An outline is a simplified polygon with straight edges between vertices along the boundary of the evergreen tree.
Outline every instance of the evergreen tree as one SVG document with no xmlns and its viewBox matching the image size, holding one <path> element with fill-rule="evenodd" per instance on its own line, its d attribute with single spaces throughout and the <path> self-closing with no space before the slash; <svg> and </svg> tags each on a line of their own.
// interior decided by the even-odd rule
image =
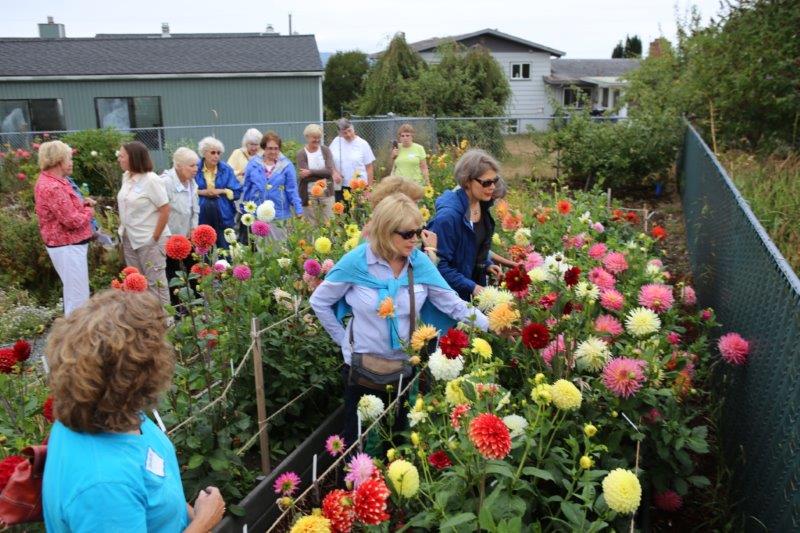
<svg viewBox="0 0 800 533">
<path fill-rule="evenodd" d="M 325 77 L 323 83 L 323 100 L 325 104 L 325 114 L 328 120 L 341 116 L 343 109 L 351 110 L 355 101 L 363 94 L 364 80 L 369 67 L 366 54 L 359 51 L 348 51 L 346 52 L 338 52 L 329 58 L 325 70 Z"/>
<path fill-rule="evenodd" d="M 625 56 L 625 52 L 624 47 L 622 41 L 619 41 L 617 45 L 614 48 L 612 52 L 612 58 L 622 58 Z"/>
<path fill-rule="evenodd" d="M 626 36 L 626 39 L 624 49 L 624 58 L 638 58 L 642 56 L 642 46 L 641 39 L 637 36 L 639 35 L 635 35 L 631 37 Z"/>
</svg>

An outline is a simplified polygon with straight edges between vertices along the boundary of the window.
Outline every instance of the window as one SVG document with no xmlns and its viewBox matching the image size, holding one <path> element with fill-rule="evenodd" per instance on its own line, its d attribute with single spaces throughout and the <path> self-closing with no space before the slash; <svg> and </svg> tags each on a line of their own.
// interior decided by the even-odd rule
<svg viewBox="0 0 800 533">
<path fill-rule="evenodd" d="M 2 133 L 56 131 L 65 129 L 65 123 L 61 99 L 22 99 L 18 100 L 0 100 L 0 126 Z"/>
<path fill-rule="evenodd" d="M 613 105 L 617 105 L 619 102 L 621 96 L 621 92 L 619 89 L 615 89 L 614 91 L 613 89 Z"/>
<path fill-rule="evenodd" d="M 502 123 L 502 127 L 505 134 L 517 134 L 519 131 L 519 121 L 516 119 L 507 119 Z"/>
<path fill-rule="evenodd" d="M 609 88 L 603 88 L 602 91 L 602 107 L 604 108 L 608 108 L 609 106 L 609 92 L 610 92 Z"/>
<path fill-rule="evenodd" d="M 530 63 L 511 63 L 511 80 L 531 80 L 531 67 Z"/>
<path fill-rule="evenodd" d="M 163 125 L 161 113 L 160 97 L 99 97 L 94 99 L 98 128 L 110 127 L 122 130 L 136 129 L 135 134 L 136 139 L 142 142 L 150 149 L 162 149 L 164 141 L 163 136 Z"/>
<path fill-rule="evenodd" d="M 564 88 L 563 97 L 563 105 L 566 107 L 583 107 L 585 103 L 590 101 L 590 92 L 585 88 L 573 87 Z"/>
</svg>

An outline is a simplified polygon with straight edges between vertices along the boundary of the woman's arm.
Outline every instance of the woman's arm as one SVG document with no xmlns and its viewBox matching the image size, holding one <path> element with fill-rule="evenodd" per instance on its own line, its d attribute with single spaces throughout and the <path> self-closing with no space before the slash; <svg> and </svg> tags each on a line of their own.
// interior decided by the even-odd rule
<svg viewBox="0 0 800 533">
<path fill-rule="evenodd" d="M 303 213 L 303 203 L 298 193 L 297 180 L 294 166 L 290 161 L 284 171 L 285 192 L 294 208 L 295 214 L 299 216 Z"/>
<path fill-rule="evenodd" d="M 460 298 L 456 292 L 449 288 L 445 289 L 429 285 L 428 287 L 428 298 L 434 306 L 442 312 L 455 320 L 473 325 L 484 331 L 488 331 L 488 318 L 477 308 L 469 307 L 465 301 Z"/>
<path fill-rule="evenodd" d="M 72 230 L 81 228 L 83 226 L 90 223 L 94 215 L 93 207 L 84 205 L 80 208 L 76 208 L 73 202 L 73 196 L 72 192 L 68 192 L 61 188 L 52 187 L 48 189 L 44 196 L 43 207 L 57 218 L 60 225 Z"/>
<path fill-rule="evenodd" d="M 426 184 L 430 185 L 429 170 L 426 158 L 422 158 L 419 165 L 423 176 L 425 180 Z"/>
<path fill-rule="evenodd" d="M 207 487 L 206 489 L 201 490 L 196 500 L 193 512 L 189 513 L 191 521 L 186 529 L 184 529 L 184 533 L 206 533 L 214 528 L 221 520 L 224 515 L 225 509 L 225 503 L 219 491 L 216 487 Z"/>
<path fill-rule="evenodd" d="M 370 162 L 372 163 L 365 164 L 367 173 L 368 181 L 368 185 L 372 185 L 373 184 L 374 176 L 374 163 Z"/>
<path fill-rule="evenodd" d="M 351 284 L 347 283 L 331 282 L 326 280 L 322 282 L 312 294 L 309 301 L 311 306 L 323 327 L 337 345 L 341 346 L 345 335 L 345 327 L 338 321 L 332 307 L 343 297 L 351 287 Z"/>
<path fill-rule="evenodd" d="M 166 226 L 169 218 L 170 208 L 169 202 L 158 208 L 158 219 L 152 236 L 154 241 L 158 242 L 164 229 Z"/>
<path fill-rule="evenodd" d="M 439 260 L 437 267 L 440 272 L 449 285 L 457 292 L 467 294 L 473 294 L 477 284 L 459 271 L 454 261 L 454 253 L 458 245 L 456 235 L 458 230 L 451 217 L 436 216 L 431 222 L 429 229 L 437 235 L 438 242 L 437 253 Z"/>
</svg>

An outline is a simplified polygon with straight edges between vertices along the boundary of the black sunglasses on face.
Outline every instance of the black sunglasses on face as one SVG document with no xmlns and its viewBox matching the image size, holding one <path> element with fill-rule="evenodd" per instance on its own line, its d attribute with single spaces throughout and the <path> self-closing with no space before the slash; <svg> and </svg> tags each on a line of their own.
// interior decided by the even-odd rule
<svg viewBox="0 0 800 533">
<path fill-rule="evenodd" d="M 474 181 L 478 182 L 483 188 L 487 188 L 491 186 L 495 185 L 499 182 L 500 178 L 496 176 L 496 178 L 485 180 L 481 180 L 477 178 L 474 178 Z"/>
<path fill-rule="evenodd" d="M 419 238 L 422 234 L 423 228 L 411 230 L 405 231 L 394 231 L 394 233 L 402 237 L 403 239 L 408 240 L 412 239 L 415 236 Z"/>
</svg>

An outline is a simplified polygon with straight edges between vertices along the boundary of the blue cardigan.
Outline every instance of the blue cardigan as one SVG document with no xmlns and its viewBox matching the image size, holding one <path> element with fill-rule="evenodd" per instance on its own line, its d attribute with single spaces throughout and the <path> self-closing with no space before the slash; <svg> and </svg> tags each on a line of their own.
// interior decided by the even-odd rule
<svg viewBox="0 0 800 533">
<path fill-rule="evenodd" d="M 292 215 L 290 207 L 294 207 L 295 214 L 299 215 L 303 213 L 302 201 L 299 195 L 295 167 L 287 157 L 281 154 L 269 178 L 261 157 L 253 157 L 246 166 L 244 177 L 244 188 L 242 198 L 243 202 L 251 201 L 258 205 L 267 200 L 273 201 L 276 213 L 275 220 L 289 219 Z"/>
<path fill-rule="evenodd" d="M 234 170 L 224 162 L 220 161 L 218 164 L 215 179 L 215 188 L 220 189 L 229 189 L 233 192 L 234 200 L 238 199 L 241 193 L 241 185 L 236 178 Z M 231 228 L 235 225 L 234 217 L 236 210 L 233 201 L 228 200 L 227 196 L 219 196 L 217 203 L 222 224 L 226 228 Z M 207 188 L 207 184 L 203 173 L 204 159 L 201 158 L 198 164 L 198 171 L 195 178 L 199 190 L 203 190 Z M 207 224 L 208 221 L 203 220 L 202 214 L 206 203 L 210 201 L 209 197 L 200 196 L 199 201 L 201 217 L 199 221 L 200 224 Z"/>
<path fill-rule="evenodd" d="M 471 279 L 476 260 L 477 246 L 469 212 L 469 200 L 464 189 L 446 190 L 435 202 L 436 214 L 429 224 L 429 229 L 436 233 L 439 262 L 437 266 L 443 277 L 462 299 L 470 301 L 476 282 Z M 489 211 L 491 202 L 481 202 L 482 216 L 487 217 L 490 226 L 489 239 L 494 233 L 495 223 Z M 483 263 L 487 267 L 493 263 L 486 257 Z"/>
</svg>

